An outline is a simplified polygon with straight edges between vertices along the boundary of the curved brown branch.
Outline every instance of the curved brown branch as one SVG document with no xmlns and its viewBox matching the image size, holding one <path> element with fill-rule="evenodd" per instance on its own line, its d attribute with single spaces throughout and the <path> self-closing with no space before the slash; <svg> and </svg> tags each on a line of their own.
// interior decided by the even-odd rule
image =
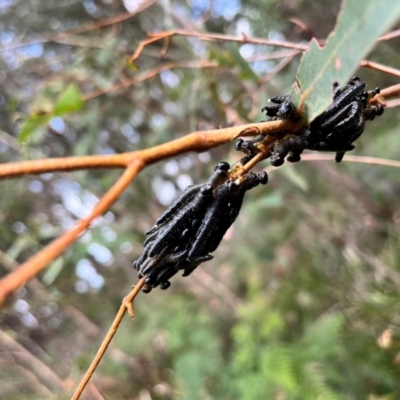
<svg viewBox="0 0 400 400">
<path fill-rule="evenodd" d="M 293 125 L 286 122 L 278 121 L 270 121 L 268 122 L 251 124 L 212 130 L 194 132 L 185 136 L 157 146 L 148 149 L 113 155 L 79 156 L 75 157 L 55 158 L 43 160 L 26 161 L 4 164 L 0 165 L 0 179 L 15 177 L 28 174 L 39 174 L 57 171 L 69 171 L 87 169 L 116 168 L 125 168 L 130 162 L 135 161 L 148 165 L 170 157 L 174 157 L 183 153 L 192 151 L 199 152 L 203 152 L 215 147 L 229 142 L 234 140 L 240 136 L 250 136 L 254 135 L 254 128 L 258 129 L 259 134 L 272 134 L 280 131 L 283 129 L 294 129 Z"/>
<path fill-rule="evenodd" d="M 96 355 L 83 378 L 71 399 L 71 400 L 75 400 L 79 399 L 83 391 L 90 379 L 102 358 L 104 354 L 116 333 L 119 326 L 126 311 L 130 309 L 131 305 L 143 286 L 144 284 L 145 278 L 142 278 L 129 294 L 124 298 L 120 308 L 109 330 L 98 351 Z"/>
<path fill-rule="evenodd" d="M 365 156 L 349 155 L 346 154 L 342 162 L 349 162 L 367 164 L 371 165 L 386 166 L 397 168 L 400 168 L 400 161 L 396 160 L 384 159 L 376 157 Z M 310 153 L 306 154 L 301 154 L 301 161 L 325 161 L 334 162 L 335 158 L 335 154 L 313 154 Z M 282 167 L 269 166 L 264 169 L 268 174 Z"/>
<path fill-rule="evenodd" d="M 346 155 L 342 161 L 350 162 L 367 164 L 372 165 L 387 166 L 391 167 L 400 168 L 400 161 L 380 158 L 376 157 L 362 156 L 350 155 Z M 334 155 L 324 154 L 305 154 L 301 156 L 302 161 L 334 161 Z"/>
<path fill-rule="evenodd" d="M 386 102 L 386 106 L 387 108 L 391 108 L 400 107 L 400 99 L 398 98 L 396 99 L 390 100 Z"/>
<path fill-rule="evenodd" d="M 376 70 L 393 76 L 400 77 L 400 70 L 381 64 L 374 62 L 366 60 L 363 60 L 358 64 L 362 67 L 364 67 Z"/>
<path fill-rule="evenodd" d="M 169 38 L 176 35 L 183 36 L 196 37 L 202 40 L 214 40 L 235 42 L 244 43 L 262 44 L 304 51 L 308 48 L 308 44 L 302 44 L 286 41 L 276 41 L 263 38 L 258 38 L 243 36 L 240 37 L 221 34 L 210 33 L 182 30 L 175 30 L 171 31 L 166 31 L 157 33 L 149 34 L 149 38 L 142 41 L 130 59 L 133 63 L 140 55 L 146 46 L 157 41 Z"/>
<path fill-rule="evenodd" d="M 400 84 L 397 84 L 381 90 L 380 95 L 386 99 L 400 97 Z"/>
<path fill-rule="evenodd" d="M 143 164 L 138 160 L 131 163 L 121 177 L 101 199 L 94 208 L 90 215 L 77 223 L 74 227 L 52 242 L 46 247 L 23 264 L 16 270 L 12 272 L 0 280 L 0 304 L 2 304 L 7 296 L 15 291 L 27 281 L 36 275 L 51 261 L 60 255 L 68 246 L 74 242 L 81 233 L 89 227 L 92 221 L 107 210 L 115 201 L 142 169 Z"/>
</svg>

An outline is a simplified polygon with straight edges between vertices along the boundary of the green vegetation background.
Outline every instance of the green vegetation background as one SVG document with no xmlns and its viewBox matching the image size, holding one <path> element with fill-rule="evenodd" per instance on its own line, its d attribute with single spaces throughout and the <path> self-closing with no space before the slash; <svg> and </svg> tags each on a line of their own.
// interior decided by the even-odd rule
<svg viewBox="0 0 400 400">
<path fill-rule="evenodd" d="M 275 399 L 279 400 L 350 399 L 400 399 L 400 188 L 398 169 L 345 162 L 338 165 L 328 161 L 288 164 L 270 174 L 270 183 L 248 193 L 240 216 L 211 261 L 204 264 L 188 278 L 174 277 L 170 290 L 141 294 L 135 302 L 136 320 L 125 319 L 92 381 L 106 399 Z M 299 62 L 299 55 L 264 83 L 266 78 L 283 59 L 262 59 L 282 49 L 248 44 L 239 47 L 228 42 L 206 42 L 193 38 L 174 37 L 164 58 L 160 59 L 162 41 L 146 48 L 134 67 L 125 62 L 148 32 L 175 29 L 187 29 L 301 42 L 310 40 L 310 33 L 299 28 L 293 19 L 303 20 L 316 37 L 325 39 L 334 26 L 340 2 L 301 0 L 161 1 L 126 21 L 60 39 L 53 36 L 127 11 L 119 1 L 4 0 L 0 14 L 0 161 L 111 153 L 150 147 L 196 130 L 263 120 L 259 110 L 270 96 L 289 93 Z M 1 312 L 0 369 L 0 399 L 69 398 L 56 383 L 43 379 L 45 365 L 74 389 L 92 359 L 123 299 L 137 279 L 131 263 L 140 255 L 145 232 L 186 183 L 205 181 L 218 161 L 235 162 L 240 157 L 231 143 L 203 155 L 187 154 L 146 169 L 101 220 L 33 282 L 18 292 Z M 103 170 L 48 174 L 1 181 L 0 272 L 2 276 L 47 244 L 87 212 L 122 172 Z M 32 131 L 23 144 L 17 140 L 22 121 L 37 112 L 51 110 L 64 90 L 73 83 L 85 94 L 120 83 L 163 63 L 208 60 L 218 61 L 218 69 L 172 69 L 140 84 L 87 100 L 80 111 L 53 118 L 48 124 Z M 400 115 L 395 107 L 368 125 L 353 154 L 400 159 Z M 367 58 L 400 69 L 399 41 L 381 42 Z M 370 87 L 388 87 L 398 80 L 381 73 L 364 69 L 356 72 Z M 20 358 L 4 340 L 6 336 L 25 347 Z M 38 361 L 33 369 L 28 354 Z"/>
</svg>

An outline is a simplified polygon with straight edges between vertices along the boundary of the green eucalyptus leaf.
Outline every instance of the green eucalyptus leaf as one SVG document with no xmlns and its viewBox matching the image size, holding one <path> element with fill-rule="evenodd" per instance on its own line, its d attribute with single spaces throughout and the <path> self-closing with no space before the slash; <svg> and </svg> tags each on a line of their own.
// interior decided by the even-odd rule
<svg viewBox="0 0 400 400">
<path fill-rule="evenodd" d="M 54 110 L 54 115 L 59 116 L 68 113 L 80 110 L 84 103 L 81 93 L 79 89 L 75 84 L 70 84 L 61 95 L 58 101 Z"/>
<path fill-rule="evenodd" d="M 400 2 L 389 0 L 362 1 L 358 0 L 344 0 L 342 8 L 333 33 L 329 36 L 325 47 L 321 49 L 315 40 L 310 43 L 310 47 L 303 55 L 297 74 L 296 81 L 292 88 L 292 98 L 294 103 L 299 106 L 306 121 L 310 122 L 323 112 L 331 102 L 332 83 L 337 81 L 341 86 L 345 85 L 356 69 L 361 59 L 368 54 L 373 47 L 378 37 L 388 29 L 398 18 L 400 14 Z"/>
<path fill-rule="evenodd" d="M 32 115 L 27 118 L 23 123 L 21 127 L 21 129 L 19 133 L 19 140 L 22 144 L 23 143 L 29 140 L 33 133 L 38 129 L 47 124 L 50 119 L 53 116 L 49 114 L 44 114 L 46 115 Z"/>
</svg>

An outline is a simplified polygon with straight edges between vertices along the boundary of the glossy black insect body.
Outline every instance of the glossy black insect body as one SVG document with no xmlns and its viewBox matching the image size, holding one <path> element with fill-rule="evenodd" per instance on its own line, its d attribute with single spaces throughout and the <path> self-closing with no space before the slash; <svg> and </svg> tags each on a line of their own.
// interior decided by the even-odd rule
<svg viewBox="0 0 400 400">
<path fill-rule="evenodd" d="M 380 105 L 372 106 L 368 104 L 369 99 L 379 93 L 379 87 L 369 92 L 364 91 L 366 84 L 356 77 L 355 77 L 341 90 L 336 82 L 333 86 L 333 101 L 326 111 L 319 116 L 311 123 L 309 127 L 304 127 L 301 135 L 283 139 L 275 143 L 271 156 L 271 161 L 272 165 L 277 166 L 282 165 L 286 156 L 289 154 L 288 160 L 292 162 L 300 161 L 302 151 L 306 149 L 310 150 L 336 152 L 336 162 L 340 162 L 343 158 L 345 152 L 353 150 L 355 147 L 352 143 L 363 133 L 366 120 L 372 120 L 377 116 L 382 115 L 384 108 Z"/>
<path fill-rule="evenodd" d="M 260 184 L 266 184 L 268 180 L 268 175 L 264 172 L 257 175 L 251 172 L 233 182 L 227 182 L 217 188 L 215 192 L 214 201 L 207 210 L 201 225 L 198 231 L 195 239 L 188 254 L 188 260 L 195 260 L 199 255 L 215 251 L 227 230 L 236 219 L 240 211 L 244 198 L 245 192 Z"/>
<path fill-rule="evenodd" d="M 269 101 L 277 105 L 271 106 L 266 106 L 260 110 L 265 113 L 266 115 L 270 117 L 270 120 L 287 120 L 291 118 L 295 115 L 296 109 L 292 102 L 290 96 L 276 96 L 269 99 Z"/>
<path fill-rule="evenodd" d="M 159 285 L 163 290 L 170 286 L 169 279 L 179 271 L 183 269 L 183 276 L 187 276 L 200 264 L 213 258 L 210 253 L 216 250 L 227 230 L 236 219 L 241 208 L 245 192 L 260 184 L 266 184 L 268 179 L 266 173 L 256 174 L 250 172 L 232 182 L 228 180 L 229 163 L 219 163 L 216 167 L 214 173 L 206 183 L 187 188 L 179 197 L 164 213 L 147 233 L 143 254 L 134 264 L 134 268 L 139 271 L 139 277 L 146 276 L 145 285 L 142 291 L 149 292 L 154 287 Z"/>
<path fill-rule="evenodd" d="M 270 106 L 266 106 L 260 110 L 270 117 L 267 121 L 280 120 L 296 120 L 298 117 L 295 107 L 291 101 L 291 96 L 275 96 L 268 100 L 276 105 Z M 237 139 L 235 146 L 237 151 L 241 151 L 250 156 L 252 156 L 260 152 L 257 146 L 260 143 L 265 139 L 265 135 L 260 135 L 250 140 Z M 249 157 L 245 159 L 248 161 Z"/>
<path fill-rule="evenodd" d="M 312 122 L 309 127 L 304 126 L 300 134 L 275 141 L 271 156 L 271 165 L 278 166 L 283 164 L 286 157 L 291 162 L 300 161 L 304 149 L 319 151 L 336 152 L 336 162 L 342 161 L 345 152 L 355 149 L 353 142 L 363 133 L 366 121 L 381 115 L 385 109 L 380 105 L 370 105 L 369 100 L 380 92 L 379 87 L 367 92 L 364 90 L 367 85 L 358 78 L 354 76 L 344 88 L 340 88 L 337 83 L 333 83 L 332 103 L 325 111 Z M 266 113 L 270 120 L 284 120 L 296 118 L 295 106 L 290 102 L 290 96 L 279 96 L 269 100 L 277 105 L 264 107 L 262 111 Z M 257 145 L 264 140 L 264 136 L 260 135 L 254 139 L 245 141 L 240 138 L 236 143 L 236 149 L 245 153 L 250 156 L 256 154 L 260 151 Z"/>
<path fill-rule="evenodd" d="M 150 230 L 146 232 L 146 235 L 150 235 L 156 232 L 163 226 L 169 222 L 174 217 L 178 210 L 189 203 L 204 186 L 206 184 L 199 184 L 187 187 L 182 193 L 175 201 L 157 220 L 154 226 Z M 214 172 L 210 178 L 207 183 L 211 186 L 213 190 L 228 179 L 228 172 L 231 166 L 226 162 L 219 162 L 214 169 Z"/>
</svg>

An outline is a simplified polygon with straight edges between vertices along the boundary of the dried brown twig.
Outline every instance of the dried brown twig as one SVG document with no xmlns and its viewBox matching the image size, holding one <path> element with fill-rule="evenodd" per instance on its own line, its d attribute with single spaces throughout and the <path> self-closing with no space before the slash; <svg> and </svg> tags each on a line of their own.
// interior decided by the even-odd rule
<svg viewBox="0 0 400 400">
<path fill-rule="evenodd" d="M 155 0 L 140 1 L 135 10 L 130 12 L 121 13 L 102 20 L 97 21 L 94 23 L 85 25 L 66 31 L 59 33 L 55 33 L 51 32 L 43 34 L 43 38 L 30 41 L 16 43 L 4 48 L 0 48 L 0 52 L 8 51 L 38 43 L 56 42 L 62 44 L 72 44 L 71 42 L 66 40 L 71 36 L 113 25 L 118 24 L 131 18 L 148 7 L 155 3 Z M 79 41 L 74 40 L 75 45 L 80 45 L 79 42 L 82 41 L 82 36 Z"/>
<path fill-rule="evenodd" d="M 400 84 L 397 84 L 381 90 L 380 96 L 384 97 L 386 99 L 390 99 L 398 97 L 400 97 Z"/>
<path fill-rule="evenodd" d="M 376 70 L 393 76 L 400 77 L 400 70 L 381 64 L 374 62 L 373 62 L 366 60 L 362 60 L 359 65 L 363 67 L 364 67 Z"/>
<path fill-rule="evenodd" d="M 221 34 L 181 30 L 173 30 L 171 31 L 167 31 L 155 33 L 150 33 L 148 38 L 139 43 L 138 47 L 130 58 L 130 62 L 135 62 L 146 46 L 157 41 L 169 39 L 174 36 L 181 36 L 196 37 L 202 40 L 229 41 L 232 42 L 246 43 L 261 44 L 287 48 L 302 51 L 307 50 L 308 46 L 307 44 L 302 44 L 286 41 L 277 41 L 261 38 L 248 37 L 244 35 L 240 37 Z"/>
<path fill-rule="evenodd" d="M 195 61 L 183 62 L 169 62 L 142 73 L 132 79 L 125 80 L 124 82 L 115 84 L 103 89 L 88 93 L 84 97 L 85 101 L 101 96 L 108 93 L 123 89 L 141 83 L 158 75 L 162 72 L 168 70 L 179 68 L 184 69 L 197 69 L 214 68 L 218 67 L 218 63 L 211 61 L 201 61 L 193 60 Z"/>
<path fill-rule="evenodd" d="M 288 41 L 276 41 L 263 38 L 249 37 L 243 34 L 240 36 L 235 36 L 220 34 L 188 30 L 173 30 L 169 31 L 166 31 L 148 34 L 148 38 L 140 42 L 136 50 L 130 58 L 130 62 L 135 62 L 138 58 L 146 46 L 161 40 L 166 40 L 168 45 L 172 36 L 180 36 L 195 37 L 205 41 L 226 41 L 242 43 L 248 43 L 273 46 L 296 50 L 301 52 L 308 49 L 308 44 L 301 44 Z M 377 40 L 384 41 L 394 39 L 400 35 L 400 29 L 386 34 Z M 165 47 L 163 47 L 162 55 L 165 54 Z"/>
</svg>

